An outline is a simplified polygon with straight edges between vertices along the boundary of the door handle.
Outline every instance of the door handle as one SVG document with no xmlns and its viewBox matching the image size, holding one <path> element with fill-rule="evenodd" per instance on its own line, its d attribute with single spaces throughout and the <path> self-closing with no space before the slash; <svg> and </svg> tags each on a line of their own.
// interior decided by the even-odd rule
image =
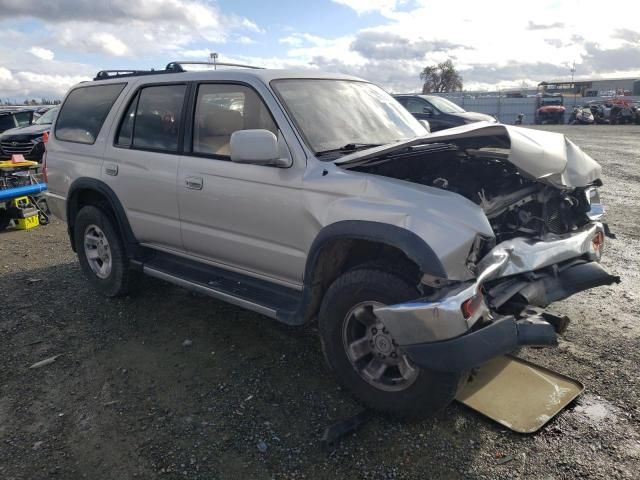
<svg viewBox="0 0 640 480">
<path fill-rule="evenodd" d="M 104 172 L 106 175 L 115 176 L 118 174 L 118 165 L 116 164 L 108 163 L 104 165 Z"/>
<path fill-rule="evenodd" d="M 198 190 L 202 190 L 203 186 L 203 179 L 200 177 L 186 177 L 185 180 L 185 184 L 186 188 L 191 189 Z"/>
</svg>

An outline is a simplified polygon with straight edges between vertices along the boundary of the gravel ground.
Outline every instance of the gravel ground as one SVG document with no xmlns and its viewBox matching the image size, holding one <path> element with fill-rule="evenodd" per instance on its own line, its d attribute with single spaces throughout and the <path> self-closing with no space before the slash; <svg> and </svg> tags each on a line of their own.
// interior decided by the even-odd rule
<svg viewBox="0 0 640 480">
<path fill-rule="evenodd" d="M 638 270 L 640 255 L 640 127 L 564 126 L 552 128 L 565 133 L 603 165 L 605 186 L 602 191 L 610 225 L 619 238 L 608 242 L 603 264 L 624 279 L 622 284 L 581 293 L 554 307 L 574 320 L 558 349 L 521 351 L 522 356 L 582 381 L 587 389 L 581 397 L 536 435 L 515 435 L 456 403 L 435 418 L 401 423 L 378 416 L 328 454 L 319 448 L 318 440 L 325 425 L 357 411 L 357 405 L 336 384 L 324 366 L 315 328 L 292 329 L 250 312 L 147 278 L 133 296 L 112 300 L 100 297 L 86 284 L 68 244 L 64 225 L 58 222 L 26 232 L 8 231 L 0 235 L 0 477 L 4 479 L 253 478 L 456 478 L 511 479 L 638 478 L 640 459 L 639 341 L 640 281 Z M 32 370 L 30 364 L 60 354 L 54 363 Z"/>
</svg>

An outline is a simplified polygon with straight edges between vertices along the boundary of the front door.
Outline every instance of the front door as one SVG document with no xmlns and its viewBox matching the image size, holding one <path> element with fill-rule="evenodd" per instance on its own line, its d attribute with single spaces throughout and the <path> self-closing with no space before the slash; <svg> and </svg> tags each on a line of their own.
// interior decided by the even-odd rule
<svg viewBox="0 0 640 480">
<path fill-rule="evenodd" d="M 408 97 L 404 99 L 406 103 L 404 104 L 408 111 L 413 114 L 416 119 L 428 121 L 432 132 L 448 128 L 452 126 L 440 113 L 440 112 L 424 99 L 417 97 Z"/>
<path fill-rule="evenodd" d="M 230 160 L 229 142 L 233 131 L 245 129 L 267 129 L 279 136 L 282 155 L 290 155 L 268 108 L 254 89 L 244 84 L 202 83 L 197 87 L 191 140 L 192 153 L 182 157 L 178 177 L 178 194 L 183 242 L 187 252 L 220 265 L 287 284 L 300 284 L 306 256 L 303 246 L 303 236 L 297 233 L 303 209 L 300 190 L 305 165 L 301 162 L 293 162 L 289 168 L 235 163 Z"/>
</svg>

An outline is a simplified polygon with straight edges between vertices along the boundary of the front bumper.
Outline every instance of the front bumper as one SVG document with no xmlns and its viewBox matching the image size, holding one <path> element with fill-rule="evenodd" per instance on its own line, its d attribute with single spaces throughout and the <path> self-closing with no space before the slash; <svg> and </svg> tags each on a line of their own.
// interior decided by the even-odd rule
<svg viewBox="0 0 640 480">
<path fill-rule="evenodd" d="M 523 345 L 555 345 L 559 321 L 547 313 L 518 313 L 518 318 L 501 315 L 495 312 L 510 299 L 517 296 L 520 302 L 537 307 L 545 307 L 550 303 L 569 297 L 575 293 L 595 287 L 620 282 L 619 277 L 608 274 L 598 263 L 604 237 L 603 224 L 594 223 L 570 235 L 553 237 L 537 241 L 518 238 L 498 245 L 479 263 L 477 281 L 439 290 L 436 296 L 375 309 L 375 314 L 379 316 L 398 344 L 418 366 L 441 371 L 453 371 L 471 368 Z M 464 303 L 472 298 L 481 298 L 473 312 L 465 311 Z"/>
</svg>

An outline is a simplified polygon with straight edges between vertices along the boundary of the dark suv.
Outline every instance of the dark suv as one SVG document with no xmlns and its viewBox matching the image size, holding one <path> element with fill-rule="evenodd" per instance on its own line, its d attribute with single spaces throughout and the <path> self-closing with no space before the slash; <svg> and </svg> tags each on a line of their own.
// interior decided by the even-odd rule
<svg viewBox="0 0 640 480">
<path fill-rule="evenodd" d="M 405 94 L 393 95 L 403 106 L 419 120 L 427 120 L 430 125 L 431 131 L 436 131 L 463 125 L 480 121 L 487 121 L 495 123 L 496 119 L 490 115 L 474 112 L 467 112 L 456 104 L 445 98 L 433 95 Z"/>
<path fill-rule="evenodd" d="M 49 131 L 59 109 L 60 108 L 56 107 L 48 110 L 33 123 L 9 129 L 0 134 L 0 158 L 7 158 L 14 154 L 22 154 L 26 159 L 40 161 L 44 153 L 44 146 L 43 137 L 44 133 Z"/>
</svg>

